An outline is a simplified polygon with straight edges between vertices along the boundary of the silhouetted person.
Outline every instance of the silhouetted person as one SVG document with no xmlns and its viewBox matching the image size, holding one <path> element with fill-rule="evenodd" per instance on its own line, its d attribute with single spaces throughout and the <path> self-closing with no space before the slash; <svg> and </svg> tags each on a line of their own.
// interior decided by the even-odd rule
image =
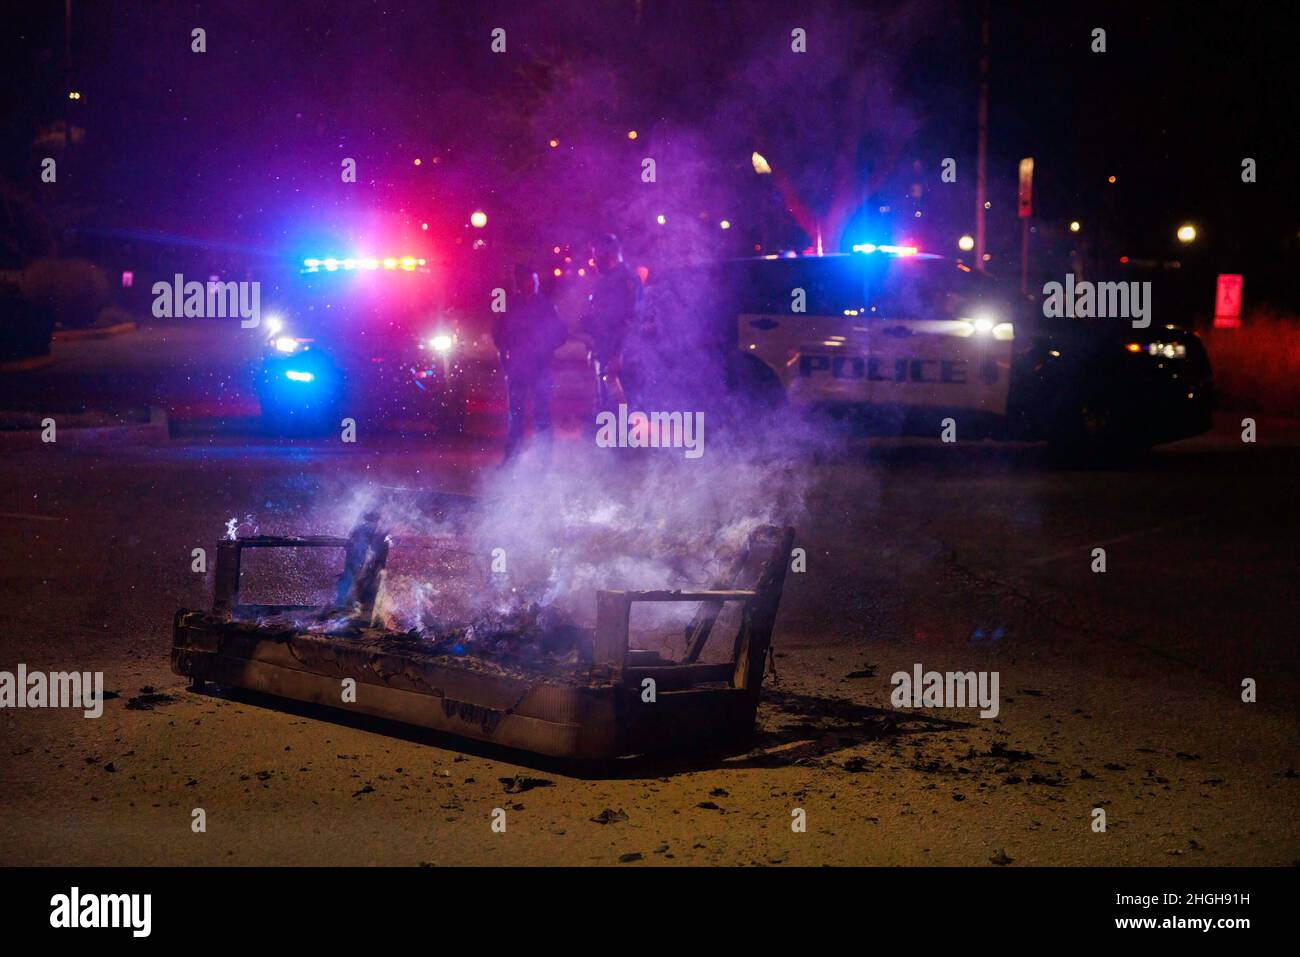
<svg viewBox="0 0 1300 957">
<path fill-rule="evenodd" d="M 621 378 L 623 349 L 628 333 L 638 325 L 642 308 L 643 293 L 640 278 L 624 260 L 620 241 L 614 235 L 606 235 L 597 239 L 593 246 L 593 257 L 598 275 L 579 328 L 591 338 L 590 358 L 596 375 L 598 411 L 612 408 L 625 399 Z"/>
<path fill-rule="evenodd" d="M 534 431 L 540 437 L 549 439 L 551 427 L 550 403 L 552 390 L 551 366 L 554 353 L 566 340 L 567 332 L 553 305 L 540 294 L 538 275 L 531 267 L 522 264 L 515 267 L 514 276 L 516 291 L 507 301 L 507 306 L 494 323 L 492 334 L 506 378 L 508 398 L 508 425 L 505 454 L 507 460 L 517 453 L 524 437 L 528 400 L 532 401 Z"/>
</svg>

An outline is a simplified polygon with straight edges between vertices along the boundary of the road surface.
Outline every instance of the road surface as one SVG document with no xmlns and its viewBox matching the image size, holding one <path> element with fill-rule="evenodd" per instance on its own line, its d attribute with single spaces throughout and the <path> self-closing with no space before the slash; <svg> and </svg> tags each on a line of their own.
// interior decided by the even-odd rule
<svg viewBox="0 0 1300 957">
<path fill-rule="evenodd" d="M 729 755 L 629 761 L 579 774 L 553 762 L 233 696 L 193 693 L 169 670 L 170 624 L 175 609 L 210 604 L 212 576 L 191 572 L 191 549 L 214 548 L 231 517 L 264 531 L 328 532 L 356 487 L 378 483 L 476 493 L 499 480 L 499 438 L 491 429 L 452 444 L 365 433 L 358 443 L 273 441 L 224 421 L 252 414 L 237 372 L 248 356 L 226 355 L 226 370 L 189 371 L 192 396 L 164 374 L 118 374 L 132 394 L 197 410 L 164 446 L 13 451 L 0 460 L 0 670 L 102 670 L 112 697 L 97 720 L 63 709 L 0 711 L 0 864 L 864 864 L 1023 865 L 1294 864 L 1300 857 L 1297 764 L 1297 506 L 1300 431 L 1293 422 L 1261 420 L 1259 442 L 1243 445 L 1236 422 L 1221 416 L 1212 434 L 1163 448 L 1123 470 L 1055 471 L 1034 446 L 846 439 L 797 459 L 791 468 L 802 505 L 797 544 L 807 549 L 807 571 L 789 575 L 776 631 L 776 654 L 752 747 Z M 998 672 L 1000 712 L 991 720 L 970 709 L 895 709 L 891 674 L 927 669 Z M 151 342 L 153 369 L 167 369 L 157 329 L 134 342 Z M 561 460 L 580 454 L 581 439 L 571 431 L 560 438 Z M 226 389 L 229 398 L 201 410 L 196 398 Z M 1242 680 L 1257 683 L 1257 701 L 1242 702 Z M 490 829 L 494 810 L 506 810 L 506 833 Z M 1106 572 L 1093 572 L 1095 548 L 1106 549 Z M 183 350 L 214 347 L 196 335 Z M 207 830 L 191 827 L 201 807 Z M 808 827 L 791 829 L 800 809 Z"/>
</svg>

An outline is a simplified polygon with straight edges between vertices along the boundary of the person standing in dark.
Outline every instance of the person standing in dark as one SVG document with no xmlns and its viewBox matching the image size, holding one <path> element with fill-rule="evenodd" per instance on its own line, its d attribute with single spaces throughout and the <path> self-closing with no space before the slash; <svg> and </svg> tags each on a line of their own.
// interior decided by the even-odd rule
<svg viewBox="0 0 1300 957">
<path fill-rule="evenodd" d="M 538 275 L 530 265 L 518 264 L 514 269 L 515 292 L 494 324 L 492 334 L 506 378 L 508 401 L 508 426 L 504 458 L 509 461 L 519 450 L 525 434 L 527 406 L 531 398 L 534 430 L 538 437 L 549 440 L 551 429 L 552 360 L 555 351 L 564 343 L 568 334 L 554 307 L 540 292 Z"/>
<path fill-rule="evenodd" d="M 637 327 L 642 310 L 643 292 L 639 275 L 624 261 L 621 244 L 615 235 L 607 234 L 597 239 L 593 246 L 593 257 L 598 275 L 591 294 L 587 311 L 581 320 L 580 329 L 589 336 L 591 344 L 590 358 L 596 375 L 598 411 L 611 410 L 625 398 L 621 377 L 623 352 L 628 333 Z"/>
</svg>

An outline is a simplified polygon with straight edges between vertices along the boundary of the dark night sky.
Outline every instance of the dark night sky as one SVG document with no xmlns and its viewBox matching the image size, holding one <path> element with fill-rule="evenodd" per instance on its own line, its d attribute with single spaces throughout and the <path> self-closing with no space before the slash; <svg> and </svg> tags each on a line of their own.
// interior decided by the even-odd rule
<svg viewBox="0 0 1300 957">
<path fill-rule="evenodd" d="M 868 129 L 854 162 L 880 177 L 867 206 L 910 210 L 909 185 L 923 181 L 925 220 L 900 226 L 933 245 L 972 229 L 978 24 L 976 3 L 794 4 L 616 0 L 605 3 L 234 2 L 74 4 L 75 122 L 88 133 L 67 174 L 82 226 L 169 233 L 262 247 L 288 241 L 304 220 L 358 200 L 338 182 L 339 157 L 356 157 L 366 204 L 405 208 L 454 230 L 475 205 L 494 210 L 493 227 L 568 240 L 610 223 L 654 257 L 653 206 L 641 205 L 636 163 L 643 154 L 660 157 L 664 202 L 738 220 L 725 245 L 713 233 L 674 240 L 708 256 L 742 252 L 771 222 L 758 222 L 749 152 L 757 147 L 795 178 L 802 199 L 814 207 L 830 203 L 829 160 L 843 124 L 846 81 L 858 69 L 867 77 Z M 1178 255 L 1172 229 L 1187 218 L 1203 230 L 1195 253 L 1218 270 L 1242 270 L 1278 296 L 1300 257 L 1300 194 L 1296 185 L 1295 72 L 1283 6 L 1012 2 L 992 4 L 990 248 L 1000 256 L 1015 250 L 1014 175 L 1019 156 L 1037 158 L 1037 214 L 1046 233 L 1077 217 L 1099 251 L 1157 258 Z M 5 178 L 39 197 L 32 137 L 67 105 L 61 73 L 63 3 L 46 1 L 11 19 L 5 38 Z M 937 174 L 943 156 L 958 158 L 960 182 L 943 190 Z M 809 29 L 809 54 L 789 55 L 789 30 Z M 497 25 L 508 30 L 506 57 L 489 52 L 489 32 Z M 1246 155 L 1258 159 L 1259 183 L 1242 184 L 1239 165 Z M 207 29 L 208 53 L 190 53 L 189 30 Z M 1090 53 L 1090 31 L 1106 28 L 1108 52 Z"/>
</svg>

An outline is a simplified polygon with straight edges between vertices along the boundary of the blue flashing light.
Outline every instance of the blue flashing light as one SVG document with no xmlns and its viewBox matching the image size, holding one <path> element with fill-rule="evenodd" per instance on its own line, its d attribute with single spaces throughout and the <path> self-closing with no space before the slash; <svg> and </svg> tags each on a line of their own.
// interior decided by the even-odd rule
<svg viewBox="0 0 1300 957">
<path fill-rule="evenodd" d="M 919 251 L 917 247 L 885 244 L 879 245 L 868 243 L 852 245 L 852 251 L 868 254 L 879 252 L 892 255 L 905 256 L 916 256 Z"/>
<path fill-rule="evenodd" d="M 285 377 L 292 381 L 302 383 L 312 383 L 315 379 L 315 375 L 310 372 L 290 369 L 285 371 Z"/>
</svg>

